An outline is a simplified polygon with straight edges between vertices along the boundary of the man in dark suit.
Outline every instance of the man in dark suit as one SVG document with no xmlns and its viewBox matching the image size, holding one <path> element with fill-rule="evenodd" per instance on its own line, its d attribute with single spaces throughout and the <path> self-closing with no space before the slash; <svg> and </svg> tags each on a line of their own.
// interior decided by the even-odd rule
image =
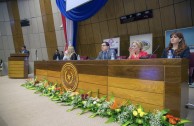
<svg viewBox="0 0 194 126">
<path fill-rule="evenodd" d="M 29 56 L 29 51 L 27 50 L 25 45 L 23 46 L 22 47 L 21 53 L 24 54 L 28 54 Z"/>
<path fill-rule="evenodd" d="M 99 53 L 98 58 L 97 56 L 96 60 L 105 60 L 112 59 L 116 59 L 116 53 L 114 49 L 110 49 L 109 43 L 107 42 L 103 42 L 101 45 L 101 51 Z"/>
</svg>

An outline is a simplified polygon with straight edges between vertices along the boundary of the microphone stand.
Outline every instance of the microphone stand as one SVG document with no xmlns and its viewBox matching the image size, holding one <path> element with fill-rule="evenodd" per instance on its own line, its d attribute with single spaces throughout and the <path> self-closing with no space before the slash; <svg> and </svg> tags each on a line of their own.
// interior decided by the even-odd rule
<svg viewBox="0 0 194 126">
<path fill-rule="evenodd" d="M 159 49 L 160 45 L 158 45 L 156 49 L 154 51 L 149 57 L 149 60 L 155 52 Z"/>
</svg>

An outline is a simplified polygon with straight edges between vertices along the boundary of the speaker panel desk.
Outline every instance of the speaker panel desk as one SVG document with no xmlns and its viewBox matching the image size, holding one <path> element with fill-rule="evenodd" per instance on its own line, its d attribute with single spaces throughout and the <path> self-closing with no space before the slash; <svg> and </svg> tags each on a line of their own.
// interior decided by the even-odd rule
<svg viewBox="0 0 194 126">
<path fill-rule="evenodd" d="M 82 89 L 86 91 L 93 91 L 92 95 L 96 97 L 96 92 L 99 92 L 100 96 L 104 95 L 108 95 L 110 97 L 112 93 L 118 102 L 120 102 L 126 99 L 130 99 L 134 104 L 141 104 L 147 111 L 157 109 L 162 109 L 167 108 L 171 110 L 171 113 L 177 116 L 186 117 L 187 111 L 184 106 L 188 101 L 188 59 L 141 59 L 139 60 L 98 60 L 76 61 L 34 61 L 34 72 L 37 77 L 40 80 L 44 78 L 48 79 L 49 81 L 61 83 L 63 84 L 62 70 L 64 65 L 68 63 L 72 64 L 77 70 L 78 85 L 76 90 Z"/>
</svg>

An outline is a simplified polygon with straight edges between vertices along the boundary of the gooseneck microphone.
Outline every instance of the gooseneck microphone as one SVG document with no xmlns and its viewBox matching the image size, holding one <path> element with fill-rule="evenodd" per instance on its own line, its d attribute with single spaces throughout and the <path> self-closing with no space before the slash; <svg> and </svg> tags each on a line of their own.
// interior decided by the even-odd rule
<svg viewBox="0 0 194 126">
<path fill-rule="evenodd" d="M 160 45 L 157 46 L 157 47 L 149 57 L 150 59 L 154 53 L 159 49 Z"/>
</svg>

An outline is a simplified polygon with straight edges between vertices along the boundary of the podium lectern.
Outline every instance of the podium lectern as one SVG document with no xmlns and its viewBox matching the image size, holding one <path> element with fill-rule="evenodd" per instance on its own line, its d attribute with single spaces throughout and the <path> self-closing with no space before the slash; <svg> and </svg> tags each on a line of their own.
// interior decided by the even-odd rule
<svg viewBox="0 0 194 126">
<path fill-rule="evenodd" d="M 29 55 L 27 54 L 10 54 L 10 57 L 8 59 L 8 76 L 11 78 L 28 78 L 28 71 L 29 63 L 28 59 Z"/>
</svg>

